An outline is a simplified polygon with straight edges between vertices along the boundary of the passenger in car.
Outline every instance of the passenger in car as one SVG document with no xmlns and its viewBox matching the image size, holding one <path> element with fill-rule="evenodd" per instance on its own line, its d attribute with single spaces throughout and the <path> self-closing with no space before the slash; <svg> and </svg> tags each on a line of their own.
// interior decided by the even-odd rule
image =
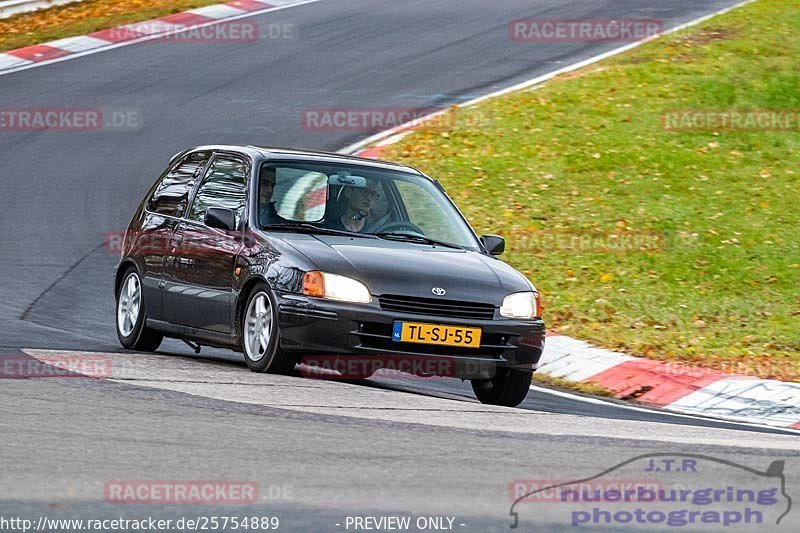
<svg viewBox="0 0 800 533">
<path fill-rule="evenodd" d="M 357 187 L 345 186 L 342 195 L 344 207 L 341 215 L 333 219 L 330 224 L 330 228 L 358 232 L 364 232 L 365 228 L 368 227 L 367 220 L 370 215 L 375 203 L 380 197 L 380 193 L 377 189 L 377 183 L 373 180 L 366 180 L 366 187 Z"/>
<path fill-rule="evenodd" d="M 264 166 L 261 170 L 260 178 L 259 199 L 259 223 L 262 227 L 267 225 L 284 223 L 288 221 L 278 214 L 272 199 L 276 182 L 276 171 L 274 167 L 268 166 Z"/>
</svg>

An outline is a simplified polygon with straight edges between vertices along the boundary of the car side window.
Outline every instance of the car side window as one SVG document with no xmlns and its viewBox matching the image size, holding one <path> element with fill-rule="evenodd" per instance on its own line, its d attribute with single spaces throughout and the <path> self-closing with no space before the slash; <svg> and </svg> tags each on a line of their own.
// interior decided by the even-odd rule
<svg viewBox="0 0 800 533">
<path fill-rule="evenodd" d="M 237 228 L 241 221 L 246 204 L 246 194 L 247 166 L 243 161 L 232 158 L 220 157 L 213 160 L 196 194 L 187 218 L 200 223 L 204 222 L 206 210 L 210 207 L 216 207 L 232 209 L 235 211 Z"/>
<path fill-rule="evenodd" d="M 194 152 L 187 155 L 164 176 L 157 186 L 147 206 L 148 210 L 158 214 L 176 217 L 182 217 L 186 210 L 191 192 L 201 171 L 205 166 L 210 157 L 210 152 Z"/>
</svg>

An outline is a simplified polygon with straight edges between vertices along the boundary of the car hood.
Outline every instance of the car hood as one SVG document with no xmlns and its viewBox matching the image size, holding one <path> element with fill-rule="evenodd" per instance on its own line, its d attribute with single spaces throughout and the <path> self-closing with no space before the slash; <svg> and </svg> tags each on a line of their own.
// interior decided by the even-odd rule
<svg viewBox="0 0 800 533">
<path fill-rule="evenodd" d="M 500 306 L 504 297 L 510 293 L 531 290 L 531 286 L 521 273 L 501 261 L 481 253 L 435 246 L 375 239 L 340 236 L 297 234 L 283 234 L 279 237 L 300 252 L 319 270 L 354 278 L 366 284 L 372 294 L 378 296 L 387 294 L 434 298 L 432 288 L 443 288 L 446 292 L 442 299 L 487 303 Z"/>
</svg>

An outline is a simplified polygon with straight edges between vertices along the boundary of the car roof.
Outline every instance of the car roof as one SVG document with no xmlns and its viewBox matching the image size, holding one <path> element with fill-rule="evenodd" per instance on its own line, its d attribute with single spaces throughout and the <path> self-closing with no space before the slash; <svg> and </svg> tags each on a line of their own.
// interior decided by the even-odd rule
<svg viewBox="0 0 800 533">
<path fill-rule="evenodd" d="M 392 162 L 322 151 L 306 150 L 292 148 L 246 145 L 205 145 L 192 148 L 181 153 L 193 151 L 225 151 L 245 154 L 253 158 L 274 159 L 309 160 L 324 163 L 338 163 L 347 162 L 382 169 L 399 170 L 419 175 L 428 178 L 423 173 L 412 167 Z"/>
</svg>

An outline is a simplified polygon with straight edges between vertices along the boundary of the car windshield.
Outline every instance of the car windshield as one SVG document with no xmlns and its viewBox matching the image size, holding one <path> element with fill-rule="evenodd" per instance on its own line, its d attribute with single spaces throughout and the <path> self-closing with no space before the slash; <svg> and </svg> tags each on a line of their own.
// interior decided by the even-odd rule
<svg viewBox="0 0 800 533">
<path fill-rule="evenodd" d="M 477 250 L 479 245 L 474 235 L 454 206 L 435 184 L 425 177 L 405 172 L 353 165 L 293 161 L 289 162 L 269 162 L 262 165 L 259 176 L 258 217 L 260 227 L 274 231 L 313 231 L 318 227 L 321 233 L 327 230 L 421 244 L 431 244 Z"/>
</svg>

